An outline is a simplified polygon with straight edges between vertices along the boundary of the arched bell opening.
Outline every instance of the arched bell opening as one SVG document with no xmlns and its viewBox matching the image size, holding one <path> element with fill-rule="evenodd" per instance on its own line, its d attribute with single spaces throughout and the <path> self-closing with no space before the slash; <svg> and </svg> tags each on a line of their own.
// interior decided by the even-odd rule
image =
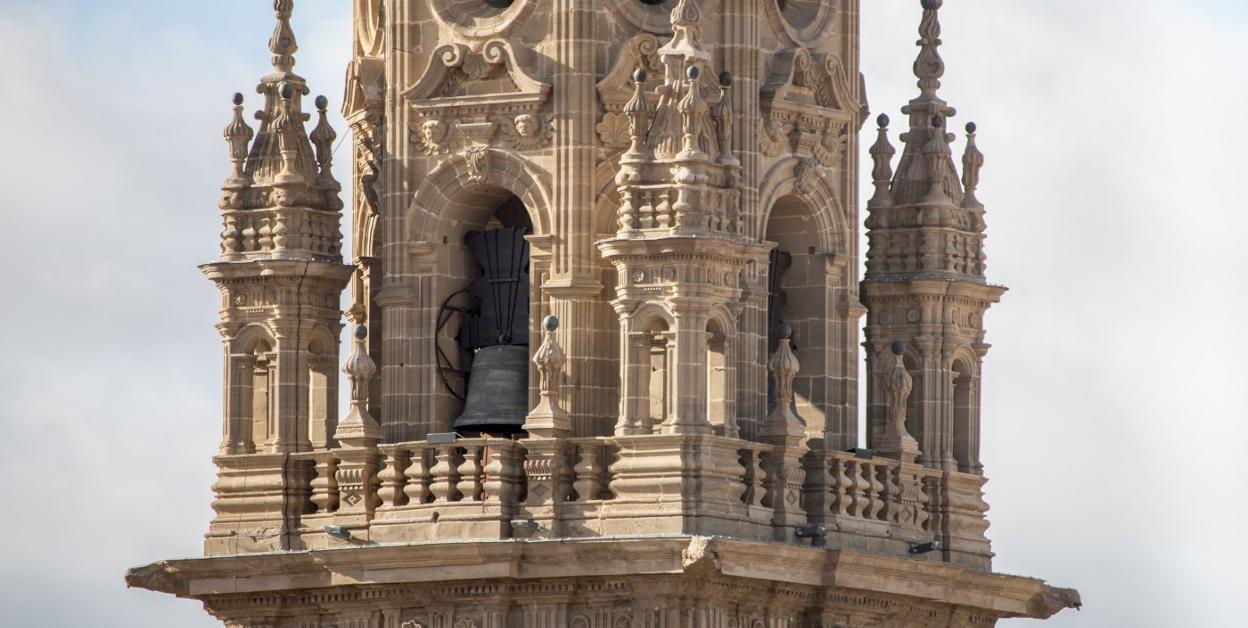
<svg viewBox="0 0 1248 628">
<path fill-rule="evenodd" d="M 739 433 L 736 414 L 735 371 L 735 360 L 732 350 L 732 340 L 729 335 L 729 328 L 715 319 L 711 319 L 707 328 L 706 358 L 707 376 L 707 404 L 706 415 L 709 423 L 716 434 L 732 437 L 738 437 Z"/>
<path fill-rule="evenodd" d="M 924 375 L 922 369 L 922 361 L 915 355 L 908 350 L 903 356 L 903 364 L 913 380 L 913 386 L 907 402 L 906 427 L 907 431 L 919 444 L 920 449 L 919 462 L 927 462 L 934 454 L 938 458 L 939 454 L 930 451 L 924 401 L 925 397 Z"/>
<path fill-rule="evenodd" d="M 444 249 L 438 264 L 437 294 L 440 305 L 436 320 L 434 344 L 438 369 L 438 388 L 435 394 L 436 430 L 455 430 L 470 436 L 483 433 L 503 435 L 520 431 L 530 406 L 530 339 L 536 335 L 530 305 L 535 289 L 530 270 L 530 248 L 526 237 L 533 233 L 533 221 L 522 199 L 501 187 L 479 186 L 463 190 L 443 215 L 448 228 L 441 239 Z"/>
<path fill-rule="evenodd" d="M 832 335 L 829 329 L 832 319 L 832 299 L 836 278 L 829 270 L 829 257 L 825 245 L 826 238 L 814 209 L 801 197 L 790 194 L 779 198 L 772 207 L 766 226 L 765 240 L 776 244 L 770 255 L 768 274 L 767 350 L 769 355 L 775 351 L 779 341 L 779 328 L 783 322 L 793 329 L 792 346 L 802 365 L 794 384 L 794 409 L 806 421 L 811 438 L 820 438 L 827 422 L 831 395 L 829 384 L 829 354 Z M 769 383 L 769 410 L 774 404 L 774 394 Z"/>
<path fill-rule="evenodd" d="M 250 410 L 250 442 L 256 452 L 269 452 L 274 447 L 277 437 L 275 398 L 272 393 L 276 379 L 276 357 L 272 345 L 265 341 L 258 341 L 250 351 L 244 366 L 249 372 L 249 385 L 244 403 Z"/>
<path fill-rule="evenodd" d="M 953 454 L 959 471 L 965 473 L 978 473 L 981 469 L 978 458 L 978 435 L 979 431 L 976 399 L 977 381 L 973 365 L 967 359 L 959 359 L 954 361 L 951 372 L 952 378 L 952 406 Z"/>
<path fill-rule="evenodd" d="M 307 437 L 313 449 L 322 450 L 330 448 L 333 443 L 333 436 L 337 426 L 337 374 L 338 370 L 336 345 L 326 332 L 320 330 L 308 344 L 307 353 L 307 396 Z"/>
</svg>

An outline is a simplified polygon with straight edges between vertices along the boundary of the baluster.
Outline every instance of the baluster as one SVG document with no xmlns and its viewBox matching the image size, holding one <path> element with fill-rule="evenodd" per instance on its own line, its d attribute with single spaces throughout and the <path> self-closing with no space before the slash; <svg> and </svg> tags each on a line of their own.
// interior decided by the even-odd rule
<svg viewBox="0 0 1248 628">
<path fill-rule="evenodd" d="M 389 508 L 403 505 L 407 500 L 404 488 L 407 479 L 403 471 L 408 462 L 408 451 L 397 448 L 393 448 L 384 452 L 384 467 L 378 475 L 379 483 L 378 496 L 381 501 L 381 508 Z"/>
<path fill-rule="evenodd" d="M 315 476 L 310 485 L 311 493 L 310 500 L 316 507 L 316 513 L 330 513 L 336 511 L 338 504 L 338 487 L 336 479 L 336 473 L 337 459 L 331 452 L 320 452 L 314 456 L 314 466 Z"/>
<path fill-rule="evenodd" d="M 833 474 L 833 483 L 835 487 L 835 505 L 834 514 L 849 516 L 851 510 L 853 482 L 848 469 L 849 461 L 833 459 L 830 466 Z"/>
<path fill-rule="evenodd" d="M 599 499 L 602 489 L 602 475 L 600 450 L 596 443 L 585 443 L 577 446 L 578 459 L 574 467 L 575 478 L 573 487 L 578 497 L 578 501 L 583 501 Z"/>
<path fill-rule="evenodd" d="M 861 518 L 866 518 L 869 505 L 868 491 L 870 487 L 870 483 L 866 477 L 866 471 L 865 467 L 866 463 L 856 460 L 851 463 L 853 466 L 854 494 L 854 515 Z"/>
<path fill-rule="evenodd" d="M 881 475 L 883 479 L 884 491 L 884 505 L 883 520 L 892 523 L 897 523 L 900 511 L 899 492 L 897 477 L 899 473 L 899 468 L 891 466 L 883 466 L 881 469 Z"/>
<path fill-rule="evenodd" d="M 464 449 L 462 462 L 458 468 L 459 479 L 457 487 L 463 501 L 482 501 L 483 489 L 481 459 L 481 446 L 472 446 Z"/>
<path fill-rule="evenodd" d="M 870 483 L 870 505 L 867 517 L 873 520 L 879 520 L 881 511 L 884 509 L 885 504 L 884 485 L 880 480 L 880 472 L 886 472 L 887 466 L 873 463 L 864 463 Z"/>
<path fill-rule="evenodd" d="M 419 447 L 411 452 L 410 463 L 404 472 L 407 482 L 403 490 L 407 497 L 409 504 L 423 504 L 431 501 L 429 466 L 426 459 L 428 450 L 423 447 Z"/>
<path fill-rule="evenodd" d="M 504 474 L 503 453 L 488 445 L 483 447 L 480 461 L 481 479 L 481 501 L 495 502 L 499 501 L 504 488 Z"/>
<path fill-rule="evenodd" d="M 432 475 L 430 489 L 434 502 L 445 502 L 458 501 L 459 495 L 457 488 L 458 477 L 457 466 L 454 462 L 457 448 L 453 445 L 439 445 L 435 451 L 436 463 L 430 471 Z"/>
</svg>

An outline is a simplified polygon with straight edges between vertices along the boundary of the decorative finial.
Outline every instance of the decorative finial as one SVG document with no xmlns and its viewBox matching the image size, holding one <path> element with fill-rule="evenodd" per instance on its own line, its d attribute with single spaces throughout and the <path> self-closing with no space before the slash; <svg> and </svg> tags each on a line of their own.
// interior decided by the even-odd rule
<svg viewBox="0 0 1248 628">
<path fill-rule="evenodd" d="M 650 111 L 650 106 L 645 93 L 646 71 L 641 67 L 637 67 L 633 74 L 634 82 L 633 95 L 623 108 L 623 113 L 629 120 L 630 147 L 620 159 L 625 162 L 643 161 L 647 156 L 645 141 L 649 129 Z"/>
<path fill-rule="evenodd" d="M 246 174 L 244 165 L 248 154 L 250 143 L 255 134 L 253 130 L 244 120 L 243 109 L 244 96 L 240 93 L 235 93 L 232 100 L 233 104 L 233 118 L 224 131 L 224 137 L 229 146 L 232 168 L 224 186 L 227 189 L 236 189 L 246 187 L 251 184 L 251 179 Z"/>
<path fill-rule="evenodd" d="M 560 376 L 566 363 L 566 356 L 556 338 L 556 332 L 559 326 L 559 319 L 553 315 L 547 315 L 542 322 L 544 340 L 535 353 L 532 361 L 539 373 L 539 403 L 528 415 L 525 422 L 525 430 L 534 438 L 554 438 L 571 436 L 571 426 L 569 414 L 561 407 L 560 394 Z"/>
<path fill-rule="evenodd" d="M 973 122 L 969 122 L 966 126 L 967 138 L 967 143 L 963 157 L 963 185 L 965 189 L 962 206 L 967 209 L 982 211 L 983 206 L 976 196 L 976 192 L 980 179 L 980 172 L 984 164 L 985 158 L 983 154 L 978 148 L 976 142 L 977 125 Z M 983 226 L 977 223 L 977 230 L 982 231 Z M 982 217 L 975 222 L 982 223 Z"/>
<path fill-rule="evenodd" d="M 295 92 L 293 86 L 288 83 L 283 83 L 278 91 L 282 101 L 277 106 L 278 112 L 273 121 L 273 131 L 277 136 L 281 161 L 281 169 L 273 181 L 277 184 L 290 184 L 302 182 L 303 178 L 295 169 L 298 153 L 297 142 L 302 141 L 302 137 L 296 138 L 297 130 L 302 136 L 300 114 L 294 110 L 295 106 L 293 98 Z"/>
<path fill-rule="evenodd" d="M 920 38 L 917 44 L 921 49 L 913 67 L 922 93 L 920 99 L 935 99 L 941 84 L 940 80 L 945 73 L 945 65 L 939 53 L 941 31 L 938 12 L 943 4 L 943 0 L 921 0 L 924 13 L 919 29 Z"/>
<path fill-rule="evenodd" d="M 377 371 L 376 363 L 369 357 L 366 341 L 368 330 L 363 324 L 354 329 L 352 349 L 344 363 L 342 369 L 350 384 L 350 410 L 348 415 L 339 426 L 334 437 L 346 446 L 356 447 L 367 446 L 380 438 L 380 427 L 367 408 L 369 397 L 370 381 Z"/>
<path fill-rule="evenodd" d="M 718 80 L 720 88 L 720 96 L 713 113 L 719 138 L 719 163 L 729 166 L 736 166 L 740 163 L 736 158 L 733 152 L 734 136 L 734 112 L 729 91 L 733 83 L 733 76 L 730 72 L 725 70 L 719 74 Z"/>
<path fill-rule="evenodd" d="M 869 202 L 869 207 L 889 207 L 893 205 L 893 199 L 891 191 L 891 184 L 893 177 L 892 161 L 897 151 L 888 139 L 889 116 L 882 114 L 876 119 L 879 127 L 876 143 L 869 149 L 874 163 L 872 174 L 875 193 Z M 868 219 L 868 228 L 876 228 L 876 221 L 873 217 Z"/>
<path fill-rule="evenodd" d="M 328 99 L 321 94 L 315 101 L 319 118 L 318 124 L 311 133 L 309 138 L 315 148 L 318 165 L 318 172 L 317 183 L 319 187 L 336 190 L 341 189 L 340 183 L 336 181 L 332 173 L 333 143 L 338 136 L 329 123 L 327 115 Z"/>
<path fill-rule="evenodd" d="M 898 459 L 905 463 L 915 463 L 919 454 L 919 444 L 908 432 L 906 426 L 908 400 L 913 387 L 913 379 L 904 365 L 905 342 L 897 340 L 891 343 L 891 349 L 894 357 L 892 367 L 885 366 L 881 374 L 887 396 L 887 406 L 888 420 L 884 434 L 880 437 L 877 449 L 883 456 Z M 888 360 L 882 360 L 886 365 Z"/>
<path fill-rule="evenodd" d="M 697 80 L 700 76 L 700 69 L 695 65 L 690 65 L 686 70 L 686 75 L 688 79 L 693 80 Z"/>
<path fill-rule="evenodd" d="M 685 161 L 706 159 L 707 155 L 699 149 L 698 140 L 701 134 L 705 114 L 708 110 L 708 105 L 702 97 L 699 81 L 700 71 L 697 65 L 691 64 L 686 69 L 685 93 L 677 104 L 677 111 L 682 115 L 682 127 L 683 137 L 682 148 L 677 158 Z"/>
<path fill-rule="evenodd" d="M 948 143 L 949 139 L 944 130 L 945 120 L 941 115 L 933 115 L 931 122 L 930 140 L 923 149 L 923 153 L 927 157 L 928 165 L 929 191 L 921 203 L 928 204 L 935 204 L 946 203 L 950 201 L 949 196 L 945 188 L 946 170 L 952 153 Z M 929 215 L 935 216 L 934 212 Z"/>
<path fill-rule="evenodd" d="M 294 54 L 298 51 L 298 44 L 290 22 L 293 12 L 294 0 L 275 0 L 273 5 L 278 22 L 269 42 L 269 48 L 273 55 L 272 62 L 274 68 L 280 73 L 288 73 L 292 71 L 295 64 Z"/>
<path fill-rule="evenodd" d="M 789 324 L 781 322 L 777 329 L 779 339 L 778 344 L 768 363 L 774 379 L 775 405 L 763 428 L 763 435 L 778 440 L 783 440 L 786 444 L 795 445 L 805 438 L 805 421 L 795 412 L 793 383 L 801 368 L 800 363 L 792 348 L 793 329 Z"/>
</svg>

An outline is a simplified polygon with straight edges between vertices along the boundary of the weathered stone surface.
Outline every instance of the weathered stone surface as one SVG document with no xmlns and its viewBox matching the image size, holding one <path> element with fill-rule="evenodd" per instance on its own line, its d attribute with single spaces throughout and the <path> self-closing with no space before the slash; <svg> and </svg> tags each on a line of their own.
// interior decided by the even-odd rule
<svg viewBox="0 0 1248 628">
<path fill-rule="evenodd" d="M 222 197 L 221 258 L 203 268 L 224 294 L 219 327 L 227 348 L 224 432 L 205 558 L 157 563 L 130 571 L 128 584 L 198 599 L 228 626 L 394 628 L 734 628 L 988 626 L 1005 617 L 1044 617 L 1080 603 L 1076 592 L 993 572 L 978 447 L 985 311 L 1005 293 L 985 280 L 983 205 L 975 195 L 984 161 L 971 124 L 959 171 L 946 129 L 956 111 L 940 98 L 940 0 L 923 0 L 918 61 L 919 96 L 903 109 L 910 121 L 899 163 L 882 115 L 874 146 L 865 279 L 859 283 L 858 132 L 869 116 L 858 65 L 858 0 L 355 0 L 355 45 L 344 106 L 354 147 L 353 264 L 342 264 L 339 185 L 331 170 L 334 138 L 320 98 L 315 128 L 301 106 L 309 88 L 296 74 L 290 0 L 274 0 L 273 73 L 262 79 L 258 130 L 246 124 L 240 96 L 225 132 L 231 166 Z M 449 434 L 472 378 L 472 350 L 495 341 L 465 342 L 455 336 L 473 307 L 468 286 L 491 303 L 491 317 L 525 326 L 496 339 L 530 358 L 508 376 L 528 368 L 527 434 Z M 341 293 L 349 283 L 352 297 L 345 316 L 359 328 L 343 369 L 351 385 L 351 414 L 336 421 Z M 859 319 L 865 315 L 868 387 L 868 449 L 858 449 Z M 466 234 L 499 229 L 528 241 L 502 251 L 465 243 Z M 528 260 L 507 258 L 507 291 L 478 276 L 491 254 L 511 252 Z"/>
</svg>

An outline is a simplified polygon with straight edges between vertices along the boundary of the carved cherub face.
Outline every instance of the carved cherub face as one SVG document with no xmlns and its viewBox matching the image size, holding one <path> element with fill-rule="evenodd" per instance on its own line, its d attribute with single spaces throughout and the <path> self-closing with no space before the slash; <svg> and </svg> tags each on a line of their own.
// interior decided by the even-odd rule
<svg viewBox="0 0 1248 628">
<path fill-rule="evenodd" d="M 532 138 L 536 135 L 538 128 L 538 123 L 535 117 L 529 114 L 521 114 L 515 118 L 515 126 L 517 134 L 524 139 Z"/>
<path fill-rule="evenodd" d="M 447 129 L 446 124 L 439 120 L 434 119 L 425 121 L 421 127 L 422 135 L 426 144 L 433 146 L 440 145 L 446 137 Z"/>
</svg>

